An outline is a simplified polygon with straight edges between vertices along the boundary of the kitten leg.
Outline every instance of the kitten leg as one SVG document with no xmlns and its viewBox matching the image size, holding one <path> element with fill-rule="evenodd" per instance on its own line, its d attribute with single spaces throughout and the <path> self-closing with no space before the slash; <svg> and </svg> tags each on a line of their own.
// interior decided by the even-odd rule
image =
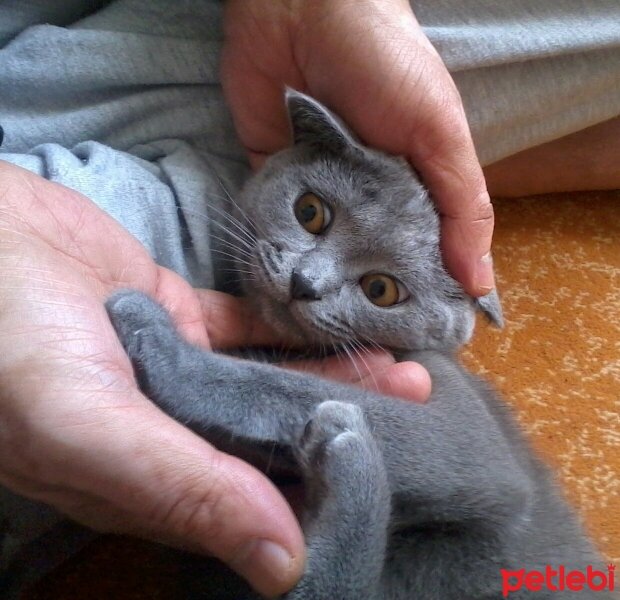
<svg viewBox="0 0 620 600">
<path fill-rule="evenodd" d="M 403 525 L 449 522 L 513 523 L 517 528 L 521 518 L 526 518 L 532 491 L 526 463 L 528 459 L 509 445 L 488 405 L 452 360 L 437 353 L 421 353 L 416 357 L 428 368 L 434 382 L 433 396 L 426 405 L 382 398 L 361 390 L 268 365 L 235 359 L 199 349 L 185 342 L 176 332 L 165 310 L 145 295 L 135 292 L 123 292 L 108 300 L 107 308 L 120 339 L 133 363 L 142 390 L 164 411 L 225 451 L 229 451 L 226 441 L 239 437 L 240 443 L 231 450 L 264 443 L 276 445 L 280 448 L 294 448 L 305 425 L 316 406 L 326 399 L 336 399 L 361 406 L 373 430 L 374 438 L 382 440 L 382 451 L 391 479 L 395 517 Z M 286 460 L 283 468 L 290 468 L 291 462 Z M 486 434 L 478 435 L 482 427 Z"/>
<path fill-rule="evenodd" d="M 106 303 L 108 314 L 120 340 L 133 364 L 138 383 L 147 396 L 163 410 L 209 441 L 216 442 L 236 436 L 259 442 L 276 442 L 291 446 L 297 439 L 314 405 L 324 399 L 301 379 L 280 368 L 221 355 L 192 346 L 180 337 L 165 310 L 146 295 L 132 290 L 114 294 Z"/>
<path fill-rule="evenodd" d="M 388 524 L 390 513 L 390 493 L 381 452 L 372 436 L 360 407 L 343 402 L 327 401 L 320 404 L 307 424 L 299 444 L 294 450 L 302 466 L 307 490 L 304 530 L 308 548 L 307 572 L 294 590 L 285 596 L 285 600 L 315 600 L 326 599 L 352 600 L 380 598 L 379 589 L 385 554 Z"/>
</svg>

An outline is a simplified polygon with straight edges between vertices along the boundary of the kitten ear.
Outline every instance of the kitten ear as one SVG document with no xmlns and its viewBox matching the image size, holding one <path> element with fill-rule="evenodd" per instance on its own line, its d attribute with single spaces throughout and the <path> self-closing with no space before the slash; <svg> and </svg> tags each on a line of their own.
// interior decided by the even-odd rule
<svg viewBox="0 0 620 600">
<path fill-rule="evenodd" d="M 287 87 L 285 95 L 286 104 L 293 131 L 293 144 L 305 143 L 336 152 L 340 152 L 348 148 L 360 148 L 359 143 L 340 119 L 319 102 L 309 96 Z"/>
<path fill-rule="evenodd" d="M 484 296 L 474 299 L 474 304 L 476 308 L 482 312 L 493 325 L 500 329 L 504 327 L 504 322 L 503 313 L 497 290 L 493 289 L 490 293 Z"/>
</svg>

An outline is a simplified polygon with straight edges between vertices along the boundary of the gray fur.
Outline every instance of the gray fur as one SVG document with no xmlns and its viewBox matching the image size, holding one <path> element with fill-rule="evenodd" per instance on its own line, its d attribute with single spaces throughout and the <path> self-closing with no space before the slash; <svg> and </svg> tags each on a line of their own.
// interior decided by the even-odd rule
<svg viewBox="0 0 620 600">
<path fill-rule="evenodd" d="M 307 573 L 286 600 L 336 599 L 341 600 L 480 600 L 502 597 L 500 569 L 543 569 L 548 565 L 584 570 L 589 563 L 602 570 L 601 560 L 583 534 L 576 519 L 559 494 L 546 468 L 533 456 L 507 410 L 486 385 L 468 373 L 458 363 L 452 353 L 469 339 L 473 328 L 475 304 L 445 271 L 439 254 L 439 220 L 424 188 L 405 162 L 364 148 L 329 111 L 313 100 L 289 90 L 287 98 L 296 144 L 270 159 L 263 170 L 246 186 L 239 200 L 237 233 L 229 239 L 239 247 L 240 272 L 251 268 L 252 278 L 239 277 L 239 283 L 268 322 L 312 345 L 378 343 L 426 366 L 434 387 L 428 405 L 402 401 L 257 362 L 244 361 L 197 349 L 180 338 L 162 307 L 137 292 L 120 292 L 107 302 L 108 313 L 132 362 L 142 389 L 161 408 L 222 449 L 245 458 L 275 478 L 297 476 L 304 480 L 306 495 L 303 525 L 308 547 Z M 408 288 L 408 300 L 389 308 L 374 307 L 363 294 L 358 280 L 370 270 L 394 275 Z M 332 223 L 322 235 L 311 235 L 294 219 L 294 201 L 310 190 L 331 205 Z M 208 586 L 195 597 L 248 599 L 256 597 L 232 575 L 221 587 Z M 294 271 L 301 274 L 317 299 L 291 299 L 291 278 Z M 535 598 L 608 598 L 604 592 L 540 592 Z M 497 294 L 477 303 L 499 325 L 502 318 Z M 514 599 L 535 595 L 525 591 L 509 595 Z"/>
<path fill-rule="evenodd" d="M 340 143 L 351 136 L 322 133 L 313 144 L 301 143 L 279 153 L 246 185 L 238 200 L 240 210 L 235 216 L 248 227 L 252 237 L 251 257 L 241 256 L 242 261 L 250 260 L 254 278 L 243 282 L 245 295 L 254 299 L 264 318 L 288 334 L 295 330 L 306 342 L 338 343 L 350 339 L 406 350 L 454 349 L 470 339 L 474 322 L 474 304 L 445 270 L 440 257 L 438 217 L 425 189 L 405 161 L 363 148 L 355 143 L 344 149 Z M 412 294 L 408 301 L 387 310 L 368 303 L 358 283 L 361 276 L 372 271 L 387 272 L 398 277 Z M 326 235 L 315 236 L 305 231 L 296 220 L 293 208 L 295 202 L 305 191 L 314 191 L 332 206 L 333 220 Z M 321 302 L 290 303 L 290 282 L 293 269 L 301 270 L 311 281 L 322 296 Z M 306 132 L 301 138 L 305 140 L 313 129 L 306 121 L 316 118 L 313 112 L 297 108 L 292 116 L 303 120 L 295 126 Z M 337 119 L 317 118 L 314 128 L 339 126 Z M 318 103 L 312 101 L 311 108 L 315 110 Z"/>
</svg>

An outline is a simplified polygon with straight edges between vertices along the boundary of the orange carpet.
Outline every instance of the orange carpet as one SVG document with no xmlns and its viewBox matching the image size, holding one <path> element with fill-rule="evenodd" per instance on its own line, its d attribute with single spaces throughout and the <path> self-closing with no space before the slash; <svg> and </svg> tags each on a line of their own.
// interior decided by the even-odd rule
<svg viewBox="0 0 620 600">
<path fill-rule="evenodd" d="M 495 202 L 497 219 L 494 256 L 507 323 L 505 330 L 497 331 L 480 322 L 474 342 L 463 354 L 472 369 L 493 381 L 513 407 L 534 445 L 556 469 L 569 500 L 581 514 L 589 532 L 609 559 L 620 565 L 620 192 L 562 195 Z M 170 598 L 168 579 L 174 575 L 144 543 L 108 538 L 99 542 L 40 584 L 27 600 L 121 600 Z"/>
<path fill-rule="evenodd" d="M 609 559 L 620 565 L 620 191 L 607 193 L 545 196 L 496 202 L 496 227 L 494 257 L 507 325 L 503 331 L 496 331 L 480 322 L 474 341 L 464 354 L 465 361 L 473 370 L 493 381 L 512 405 L 534 445 L 555 469 L 570 501 L 581 514 L 588 530 Z"/>
</svg>

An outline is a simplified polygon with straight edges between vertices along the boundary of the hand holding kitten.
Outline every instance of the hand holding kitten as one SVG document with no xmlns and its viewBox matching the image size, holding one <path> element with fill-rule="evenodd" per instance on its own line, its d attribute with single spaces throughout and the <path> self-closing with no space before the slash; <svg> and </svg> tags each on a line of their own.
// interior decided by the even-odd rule
<svg viewBox="0 0 620 600">
<path fill-rule="evenodd" d="M 403 155 L 419 170 L 433 194 L 442 218 L 442 244 L 446 266 L 472 296 L 485 295 L 495 286 L 489 252 L 493 227 L 493 212 L 458 92 L 439 56 L 423 33 L 407 0 L 366 0 L 355 2 L 339 0 L 304 0 L 293 2 L 286 0 L 228 0 L 225 24 L 227 40 L 224 52 L 223 83 L 239 134 L 255 167 L 266 157 L 288 145 L 290 136 L 282 94 L 285 85 L 310 94 L 336 111 L 367 145 L 395 155 Z"/>
<path fill-rule="evenodd" d="M 0 262 L 1 268 L 0 300 L 0 483 L 16 493 L 50 504 L 80 522 L 100 530 L 132 533 L 213 554 L 223 559 L 265 593 L 280 592 L 292 586 L 303 570 L 304 545 L 297 521 L 279 492 L 264 476 L 244 462 L 220 452 L 157 409 L 136 387 L 132 368 L 103 308 L 103 300 L 116 289 L 130 287 L 144 291 L 168 307 L 185 337 L 205 347 L 276 343 L 273 333 L 257 323 L 241 301 L 217 292 L 195 291 L 177 275 L 156 265 L 141 245 L 120 226 L 82 195 L 0 161 Z M 417 372 L 379 355 L 368 364 L 384 393 L 400 394 L 411 387 L 408 374 Z M 351 371 L 323 363 L 330 376 L 351 380 Z M 285 549 L 281 555 L 286 565 L 279 568 L 273 545 L 260 548 L 258 540 L 268 540 Z M 426 376 L 426 391 L 418 385 L 412 393 L 427 396 L 429 384 Z"/>
</svg>

